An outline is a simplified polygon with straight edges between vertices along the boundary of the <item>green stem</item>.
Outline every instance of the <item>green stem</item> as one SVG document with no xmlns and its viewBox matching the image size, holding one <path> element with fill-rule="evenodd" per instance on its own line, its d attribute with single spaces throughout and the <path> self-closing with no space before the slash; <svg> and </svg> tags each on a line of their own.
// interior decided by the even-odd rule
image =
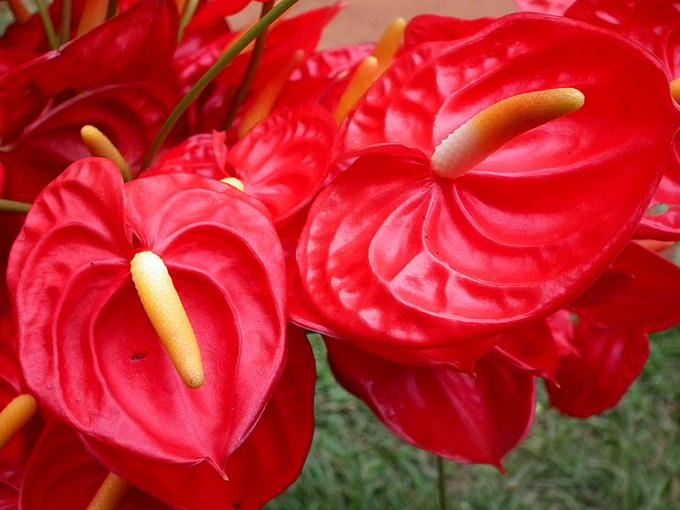
<svg viewBox="0 0 680 510">
<path fill-rule="evenodd" d="M 60 44 L 65 44 L 70 40 L 71 32 L 72 6 L 72 0 L 63 0 L 62 12 L 61 16 L 60 39 Z"/>
<path fill-rule="evenodd" d="M 439 506 L 440 510 L 447 510 L 446 483 L 446 477 L 444 461 L 441 457 L 436 457 L 437 471 L 438 495 L 439 502 Z"/>
<path fill-rule="evenodd" d="M 218 60 L 198 81 L 194 86 L 176 106 L 170 114 L 161 128 L 154 141 L 142 164 L 142 170 L 150 165 L 163 144 L 177 122 L 190 106 L 200 95 L 203 91 L 232 61 L 242 51 L 272 23 L 300 0 L 283 0 L 232 45 Z"/>
<path fill-rule="evenodd" d="M 180 43 L 184 35 L 184 31 L 191 21 L 199 4 L 199 0 L 188 0 L 181 18 L 180 21 L 178 35 L 178 40 Z"/>
<path fill-rule="evenodd" d="M 246 72 L 243 77 L 236 92 L 228 113 L 224 129 L 228 131 L 235 119 L 240 107 L 245 99 L 254 79 L 265 49 L 268 31 L 266 28 L 258 37 L 255 43 Z M 274 6 L 274 0 L 272 0 L 262 4 L 260 19 L 267 15 Z"/>
<path fill-rule="evenodd" d="M 55 31 L 54 27 L 44 0 L 35 0 L 36 5 L 38 9 L 39 13 L 50 47 L 54 50 L 58 49 L 59 45 L 59 41 Z"/>
<path fill-rule="evenodd" d="M 31 207 L 31 204 L 4 199 L 0 199 L 0 211 L 7 212 L 20 213 L 27 214 Z"/>
</svg>

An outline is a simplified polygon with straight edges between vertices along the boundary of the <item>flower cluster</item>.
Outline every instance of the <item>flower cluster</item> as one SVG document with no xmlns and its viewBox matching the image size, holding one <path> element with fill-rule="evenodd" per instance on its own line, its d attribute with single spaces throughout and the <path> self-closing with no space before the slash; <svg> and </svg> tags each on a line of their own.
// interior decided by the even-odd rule
<svg viewBox="0 0 680 510">
<path fill-rule="evenodd" d="M 544 379 L 552 405 L 568 416 L 585 418 L 614 408 L 643 369 L 649 353 L 649 334 L 680 324 L 680 268 L 673 263 L 673 243 L 680 240 L 680 151 L 674 137 L 680 123 L 680 42 L 673 36 L 680 14 L 671 0 L 518 1 L 523 12 L 496 19 L 465 20 L 425 15 L 392 23 L 378 42 L 318 52 L 319 38 L 342 4 L 281 18 L 297 0 L 263 1 L 259 21 L 238 32 L 224 20 L 251 3 L 247 0 L 55 0 L 34 14 L 17 0 L 9 1 L 15 20 L 0 40 L 0 259 L 3 277 L 0 290 L 0 507 L 11 509 L 257 509 L 285 490 L 299 476 L 313 438 L 315 365 L 305 332 L 322 334 L 337 381 L 367 403 L 388 429 L 408 443 L 458 462 L 497 465 L 530 431 L 535 411 L 537 380 Z"/>
</svg>

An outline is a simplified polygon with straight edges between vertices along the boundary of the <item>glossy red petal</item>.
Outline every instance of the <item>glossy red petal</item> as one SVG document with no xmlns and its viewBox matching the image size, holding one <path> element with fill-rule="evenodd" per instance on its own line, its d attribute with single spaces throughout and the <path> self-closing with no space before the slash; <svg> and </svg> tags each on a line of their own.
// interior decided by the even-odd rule
<svg viewBox="0 0 680 510">
<path fill-rule="evenodd" d="M 283 363 L 285 278 L 280 243 L 269 219 L 260 203 L 218 182 L 189 175 L 171 175 L 135 180 L 124 187 L 118 169 L 107 160 L 90 158 L 72 165 L 38 197 L 12 250 L 9 282 L 19 323 L 20 358 L 28 385 L 46 409 L 92 437 L 161 461 L 193 463 L 205 459 L 221 470 L 226 456 L 242 443 L 262 411 Z M 184 386 L 153 330 L 134 289 L 129 267 L 133 254 L 149 249 L 164 259 L 199 340 L 207 379 L 199 390 Z"/>
<path fill-rule="evenodd" d="M 569 356 L 562 360 L 556 379 L 556 384 L 547 383 L 551 404 L 565 414 L 575 417 L 584 418 L 601 413 L 616 406 L 633 382 L 639 377 L 649 356 L 649 340 L 646 334 L 638 329 L 619 329 L 604 325 L 599 325 L 591 321 L 585 316 L 578 316 L 573 325 L 573 335 L 570 341 L 577 351 L 577 355 Z"/>
<path fill-rule="evenodd" d="M 577 297 L 620 252 L 645 209 L 667 162 L 667 146 L 678 124 L 677 112 L 667 92 L 667 80 L 657 64 L 625 39 L 569 20 L 525 14 L 505 17 L 477 35 L 456 43 L 428 43 L 399 58 L 385 77 L 374 86 L 346 124 L 345 145 L 349 149 L 392 140 L 417 147 L 428 157 L 441 139 L 480 110 L 504 98 L 524 91 L 570 86 L 582 89 L 587 99 L 582 110 L 519 136 L 460 178 L 454 180 L 434 178 L 427 158 L 365 155 L 319 195 L 312 208 L 298 248 L 298 262 L 304 288 L 331 325 L 349 338 L 359 337 L 378 343 L 433 347 L 496 332 L 546 314 Z M 619 78 L 633 67 L 637 69 L 635 85 Z"/>
<path fill-rule="evenodd" d="M 11 118 L 14 124 L 0 126 L 0 135 L 6 136 L 32 119 L 36 111 L 28 111 L 20 116 L 12 112 L 18 104 L 39 103 L 41 99 L 56 95 L 66 91 L 81 91 L 120 82 L 133 82 L 153 79 L 157 81 L 168 76 L 172 57 L 176 45 L 177 23 L 177 10 L 172 0 L 148 0 L 139 4 L 85 35 L 74 40 L 55 51 L 47 53 L 0 77 L 0 87 L 4 91 L 0 100 L 0 119 Z"/>
<path fill-rule="evenodd" d="M 516 3 L 519 9 L 523 10 L 556 15 L 562 15 L 568 9 L 570 5 L 574 3 L 574 0 L 515 0 Z"/>
<path fill-rule="evenodd" d="M 461 39 L 474 34 L 494 22 L 494 18 L 466 19 L 433 15 L 421 15 L 412 19 L 409 23 L 406 29 L 402 50 L 408 50 L 422 43 L 437 41 L 451 41 Z"/>
<path fill-rule="evenodd" d="M 20 494 L 20 510 L 62 510 L 66 508 L 76 510 L 86 509 L 109 472 L 89 454 L 74 431 L 62 425 L 50 424 L 46 428 L 36 446 L 27 467 Z M 116 510 L 171 510 L 168 506 L 130 486 Z"/>
<path fill-rule="evenodd" d="M 298 478 L 311 445 L 314 427 L 313 405 L 315 378 L 315 367 L 313 355 L 302 330 L 291 326 L 288 331 L 289 353 L 287 364 L 267 406 L 252 432 L 243 444 L 227 461 L 226 474 L 230 480 L 225 481 L 204 463 L 193 466 L 176 467 L 146 463 L 100 443 L 90 443 L 91 450 L 106 463 L 119 468 L 126 478 L 175 507 L 191 510 L 211 510 L 215 508 L 238 508 L 242 510 L 257 510 L 283 491 Z"/>
<path fill-rule="evenodd" d="M 550 328 L 544 320 L 530 327 L 519 328 L 499 334 L 495 353 L 502 359 L 513 364 L 518 368 L 548 379 L 554 379 L 557 370 L 560 362 L 560 355 L 559 348 L 554 339 Z"/>
<path fill-rule="evenodd" d="M 461 462 L 499 466 L 507 453 L 519 444 L 529 431 L 533 420 L 535 404 L 535 386 L 534 377 L 492 360 L 479 361 L 476 377 L 460 373 L 449 367 L 429 368 L 417 368 L 391 363 L 352 347 L 346 342 L 328 340 L 327 345 L 332 369 L 341 384 L 368 404 L 373 411 L 394 434 L 413 445 L 447 458 Z"/>
<path fill-rule="evenodd" d="M 143 158 L 160 127 L 174 104 L 175 94 L 162 87 L 142 84 L 125 84 L 105 87 L 81 94 L 51 110 L 28 127 L 11 151 L 0 155 L 7 167 L 7 177 L 6 196 L 15 200 L 32 202 L 41 190 L 70 164 L 89 155 L 89 151 L 82 142 L 80 131 L 85 124 L 93 124 L 104 132 L 119 149 L 134 171 Z"/>
<path fill-rule="evenodd" d="M 313 103 L 304 103 L 294 107 L 279 109 L 230 149 L 227 155 L 227 161 L 234 170 L 234 174 L 243 181 L 246 191 L 261 200 L 271 211 L 274 222 L 278 224 L 290 218 L 308 204 L 316 194 L 326 179 L 334 149 L 337 129 L 334 119 L 327 110 Z"/>
<path fill-rule="evenodd" d="M 585 314 L 598 323 L 621 329 L 640 329 L 650 333 L 666 330 L 680 323 L 680 268 L 661 256 L 635 243 L 630 243 L 609 269 L 605 271 L 590 289 L 568 307 L 578 315 Z"/>
<path fill-rule="evenodd" d="M 143 177 L 173 173 L 187 173 L 217 180 L 223 179 L 231 175 L 226 171 L 226 156 L 228 149 L 226 145 L 226 137 L 224 132 L 214 132 L 210 134 L 199 134 L 190 137 L 180 144 L 163 153 L 154 167 L 144 172 Z"/>
</svg>

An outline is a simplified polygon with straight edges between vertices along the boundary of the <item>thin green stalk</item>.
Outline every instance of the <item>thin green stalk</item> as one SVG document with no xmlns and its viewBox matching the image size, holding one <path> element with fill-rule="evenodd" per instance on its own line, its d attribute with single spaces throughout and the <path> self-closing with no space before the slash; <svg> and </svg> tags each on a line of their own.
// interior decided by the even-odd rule
<svg viewBox="0 0 680 510">
<path fill-rule="evenodd" d="M 439 502 L 439 506 L 440 510 L 447 510 L 448 506 L 447 504 L 446 487 L 446 477 L 444 461 L 441 457 L 436 457 L 437 471 L 438 496 Z"/>
<path fill-rule="evenodd" d="M 63 0 L 62 12 L 61 16 L 60 39 L 60 44 L 65 44 L 70 40 L 71 32 L 72 6 L 72 0 Z"/>
<path fill-rule="evenodd" d="M 225 131 L 229 130 L 235 119 L 240 107 L 245 99 L 254 79 L 265 49 L 268 31 L 266 28 L 258 37 L 254 46 L 247 69 L 240 83 L 230 107 L 225 124 Z M 272 0 L 262 4 L 260 19 L 267 15 L 273 7 L 275 2 Z"/>
<path fill-rule="evenodd" d="M 20 213 L 27 214 L 31 207 L 31 204 L 4 199 L 0 199 L 0 211 L 7 212 Z"/>
<path fill-rule="evenodd" d="M 188 0 L 181 18 L 180 21 L 178 35 L 178 40 L 180 43 L 184 35 L 184 31 L 191 21 L 199 4 L 199 0 Z"/>
<path fill-rule="evenodd" d="M 36 5 L 38 9 L 39 13 L 45 32 L 47 38 L 51 48 L 54 50 L 58 49 L 59 45 L 59 40 L 55 31 L 54 27 L 44 0 L 35 0 Z"/>
<path fill-rule="evenodd" d="M 203 91 L 232 61 L 242 51 L 272 23 L 300 0 L 283 0 L 232 45 L 200 79 L 181 101 L 175 107 L 161 128 L 143 162 L 142 170 L 149 166 L 177 122 L 190 106 L 200 95 Z"/>
</svg>

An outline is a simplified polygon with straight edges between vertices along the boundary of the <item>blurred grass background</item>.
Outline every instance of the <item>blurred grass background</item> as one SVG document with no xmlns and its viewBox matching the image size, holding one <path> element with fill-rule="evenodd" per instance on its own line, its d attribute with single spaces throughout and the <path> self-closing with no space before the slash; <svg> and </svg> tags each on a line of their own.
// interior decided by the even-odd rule
<svg viewBox="0 0 680 510">
<path fill-rule="evenodd" d="M 671 510 L 680 508 L 680 329 L 653 337 L 651 357 L 643 375 L 616 409 L 606 415 L 584 421 L 567 418 L 547 407 L 545 393 L 541 391 L 536 422 L 528 439 L 506 458 L 507 477 L 487 466 L 464 466 L 449 462 L 445 463 L 449 510 L 560 510 L 564 509 Z M 345 391 L 335 382 L 325 359 L 325 349 L 318 337 L 312 337 L 318 368 L 316 411 L 317 429 L 311 453 L 301 477 L 285 494 L 268 506 L 267 510 L 376 509 L 384 510 L 399 509 L 438 510 L 436 459 L 392 437 L 363 403 Z"/>
</svg>

